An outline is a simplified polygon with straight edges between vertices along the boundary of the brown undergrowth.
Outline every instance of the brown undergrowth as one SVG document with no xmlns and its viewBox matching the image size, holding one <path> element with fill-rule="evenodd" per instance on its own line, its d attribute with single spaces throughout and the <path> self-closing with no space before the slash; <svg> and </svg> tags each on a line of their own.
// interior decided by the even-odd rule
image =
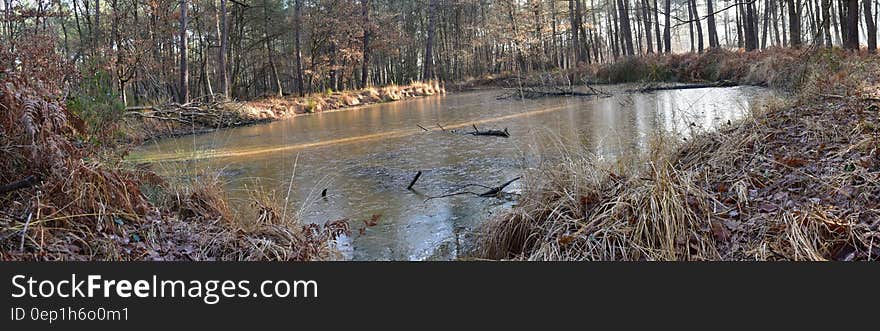
<svg viewBox="0 0 880 331">
<path fill-rule="evenodd" d="M 675 137 L 661 136 L 635 166 L 604 163 L 586 151 L 566 153 L 560 162 L 538 169 L 527 176 L 524 193 L 516 208 L 491 220 L 484 229 L 478 254 L 493 259 L 566 260 L 880 260 L 880 114 L 877 99 L 878 60 L 872 55 L 855 55 L 833 50 L 800 53 L 799 60 L 757 60 L 739 72 L 738 77 L 763 77 L 756 80 L 795 88 L 796 93 L 786 98 L 766 102 L 745 119 L 714 132 L 702 133 L 685 142 Z M 691 62 L 719 63 L 696 58 Z"/>
<path fill-rule="evenodd" d="M 811 49 L 797 49 L 773 47 L 765 50 L 753 52 L 719 49 L 712 49 L 702 53 L 667 54 L 639 57 L 623 58 L 609 64 L 591 64 L 569 69 L 520 75 L 505 73 L 469 79 L 453 85 L 451 89 L 467 89 L 485 87 L 505 87 L 549 85 L 614 84 L 623 83 L 701 83 L 727 81 L 745 85 L 764 86 L 786 91 L 794 92 L 817 87 L 826 94 L 845 94 L 861 91 L 870 86 L 880 86 L 876 83 L 879 78 L 861 74 L 862 81 L 847 78 L 862 72 L 873 63 L 865 60 L 866 55 L 854 56 L 841 49 L 829 49 L 818 51 Z M 825 71 L 810 70 L 811 67 L 823 67 Z"/>
<path fill-rule="evenodd" d="M 300 224 L 295 217 L 280 211 L 263 195 L 255 194 L 255 200 L 263 205 L 257 218 L 262 221 L 253 224 L 230 216 L 221 184 L 216 178 L 197 178 L 187 185 L 170 184 L 146 170 L 123 168 L 111 147 L 89 143 L 89 133 L 102 130 L 91 130 L 66 108 L 63 82 L 74 75 L 63 59 L 54 52 L 51 39 L 19 46 L 14 54 L 0 50 L 0 128 L 0 256 L 0 260 L 315 260 L 337 258 L 332 245 L 337 236 L 349 231 L 344 223 L 338 221 L 322 227 Z"/>
</svg>

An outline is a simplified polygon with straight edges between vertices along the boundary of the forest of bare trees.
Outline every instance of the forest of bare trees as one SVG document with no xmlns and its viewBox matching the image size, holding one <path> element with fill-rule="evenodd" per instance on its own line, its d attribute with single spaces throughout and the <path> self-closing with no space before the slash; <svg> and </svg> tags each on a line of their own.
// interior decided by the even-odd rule
<svg viewBox="0 0 880 331">
<path fill-rule="evenodd" d="M 63 54 L 74 62 L 82 77 L 94 77 L 127 105 L 209 98 L 247 99 L 266 95 L 293 95 L 433 79 L 456 81 L 489 74 L 534 72 L 568 69 L 592 63 L 606 63 L 624 57 L 663 52 L 700 52 L 717 47 L 755 50 L 771 47 L 841 46 L 852 50 L 865 45 L 871 53 L 876 50 L 878 0 L 435 0 L 2 0 L 2 45 L 12 50 L 35 34 L 52 36 Z"/>
</svg>

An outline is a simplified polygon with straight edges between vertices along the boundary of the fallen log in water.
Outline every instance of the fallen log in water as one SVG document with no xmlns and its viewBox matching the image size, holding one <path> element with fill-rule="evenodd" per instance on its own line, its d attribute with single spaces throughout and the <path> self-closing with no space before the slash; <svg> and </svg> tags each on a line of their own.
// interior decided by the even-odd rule
<svg viewBox="0 0 880 331">
<path fill-rule="evenodd" d="M 508 131 L 506 127 L 503 131 L 499 130 L 491 130 L 481 131 L 475 126 L 477 125 L 472 125 L 475 131 L 470 133 L 473 135 L 478 136 L 495 136 L 507 138 L 510 137 L 509 131 Z"/>
<path fill-rule="evenodd" d="M 632 93 L 646 93 L 656 91 L 672 90 L 695 89 L 702 88 L 725 87 L 732 87 L 740 85 L 735 82 L 725 80 L 711 83 L 699 84 L 671 85 L 662 86 L 655 84 L 649 84 L 636 89 L 629 89 L 625 92 Z"/>
<path fill-rule="evenodd" d="M 540 86 L 536 87 L 526 87 L 505 89 L 509 91 L 495 98 L 501 100 L 513 98 L 528 99 L 534 99 L 546 97 L 574 96 L 578 97 L 609 96 L 612 94 L 587 86 L 592 92 L 579 92 L 572 89 L 555 86 Z"/>
</svg>

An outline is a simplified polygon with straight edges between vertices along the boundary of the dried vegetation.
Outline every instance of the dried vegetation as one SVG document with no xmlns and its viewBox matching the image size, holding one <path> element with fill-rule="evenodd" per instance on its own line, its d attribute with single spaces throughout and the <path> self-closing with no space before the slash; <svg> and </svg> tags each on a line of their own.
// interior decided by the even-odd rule
<svg viewBox="0 0 880 331">
<path fill-rule="evenodd" d="M 838 50 L 800 51 L 776 49 L 757 53 L 711 52 L 704 55 L 676 55 L 633 61 L 646 64 L 619 64 L 593 70 L 595 77 L 623 77 L 634 66 L 677 80 L 731 80 L 792 90 L 791 96 L 763 104 L 744 120 L 682 142 L 675 137 L 660 136 L 636 166 L 609 164 L 584 151 L 566 153 L 560 162 L 537 170 L 527 176 L 524 194 L 517 207 L 491 220 L 484 229 L 478 254 L 491 259 L 571 260 L 880 260 L 880 119 L 877 78 L 880 73 L 880 63 L 874 55 L 848 54 Z"/>
<path fill-rule="evenodd" d="M 337 92 L 317 93 L 302 97 L 269 97 L 245 103 L 243 112 L 248 116 L 260 119 L 280 119 L 292 117 L 297 115 L 330 111 L 366 105 L 403 100 L 420 97 L 446 94 L 445 88 L 439 81 L 431 81 L 427 82 L 414 82 L 408 85 L 393 85 L 382 87 L 371 87 L 359 90 L 353 90 Z"/>
<path fill-rule="evenodd" d="M 294 216 L 272 204 L 266 195 L 255 194 L 255 201 L 261 204 L 257 224 L 232 217 L 228 209 L 221 183 L 215 179 L 200 178 L 187 185 L 172 185 L 146 170 L 124 168 L 112 148 L 90 143 L 92 129 L 67 109 L 65 102 L 66 81 L 75 76 L 62 58 L 56 55 L 51 38 L 35 36 L 35 42 L 20 45 L 14 54 L 4 51 L 0 55 L 0 128 L 0 250 L 0 260 L 310 260 L 336 258 L 333 245 L 337 236 L 349 232 L 346 224 L 337 221 L 322 227 L 300 224 Z M 144 191 L 151 191 L 151 200 Z"/>
</svg>

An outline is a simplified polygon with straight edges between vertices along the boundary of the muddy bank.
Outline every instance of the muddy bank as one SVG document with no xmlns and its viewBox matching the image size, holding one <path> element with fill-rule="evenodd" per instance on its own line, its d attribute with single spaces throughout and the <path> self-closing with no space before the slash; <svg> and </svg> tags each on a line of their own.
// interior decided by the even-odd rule
<svg viewBox="0 0 880 331">
<path fill-rule="evenodd" d="M 855 55 L 832 49 L 790 56 L 794 51 L 774 50 L 763 54 L 731 53 L 729 60 L 707 59 L 718 54 L 671 56 L 637 61 L 664 65 L 654 71 L 672 73 L 678 77 L 703 77 L 708 71 L 713 79 L 724 78 L 790 88 L 794 94 L 753 111 L 751 116 L 717 132 L 705 133 L 687 141 L 672 136 L 657 137 L 651 155 L 630 166 L 604 163 L 592 155 L 573 153 L 554 166 L 536 170 L 528 175 L 518 207 L 491 220 L 481 233 L 479 256 L 494 259 L 556 260 L 877 260 L 880 256 L 880 130 L 877 95 L 878 62 L 874 55 Z M 629 71 L 616 71 L 619 64 L 595 70 L 597 77 L 609 77 Z"/>
<path fill-rule="evenodd" d="M 183 105 L 173 104 L 159 106 L 133 107 L 127 108 L 124 127 L 125 142 L 141 143 L 146 141 L 170 137 L 211 132 L 218 129 L 251 125 L 323 112 L 348 110 L 367 105 L 392 102 L 434 95 L 445 95 L 446 91 L 442 84 L 436 81 L 425 83 L 417 82 L 407 85 L 394 85 L 382 87 L 374 87 L 358 90 L 335 92 L 318 93 L 302 97 L 269 97 L 253 101 L 233 102 L 207 101 L 197 101 Z"/>
</svg>

